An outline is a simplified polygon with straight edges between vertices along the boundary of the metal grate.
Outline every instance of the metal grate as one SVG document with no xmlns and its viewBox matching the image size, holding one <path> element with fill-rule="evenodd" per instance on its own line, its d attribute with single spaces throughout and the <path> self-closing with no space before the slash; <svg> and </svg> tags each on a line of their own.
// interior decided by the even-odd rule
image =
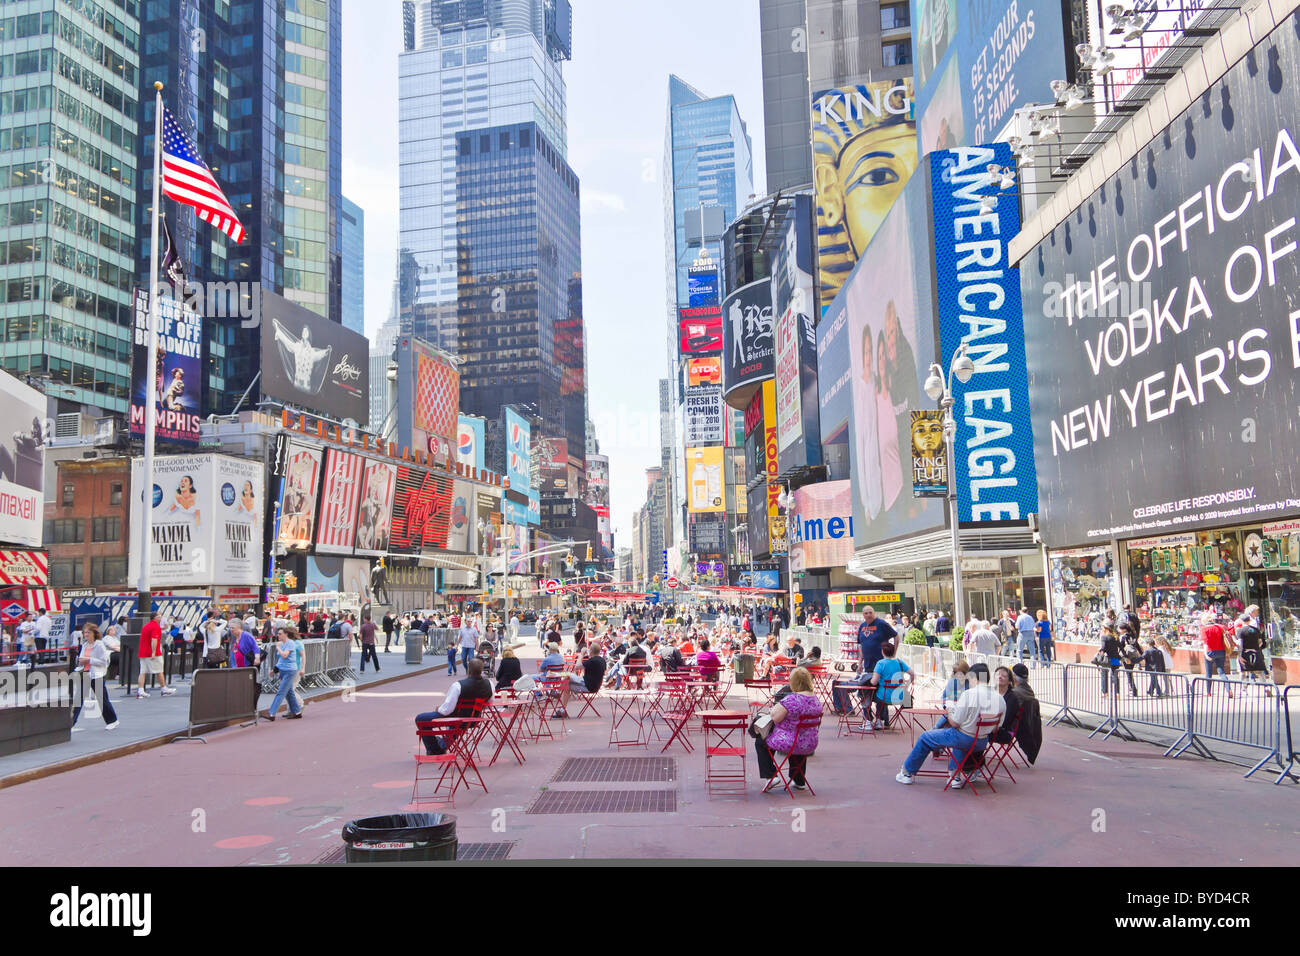
<svg viewBox="0 0 1300 956">
<path fill-rule="evenodd" d="M 317 864 L 341 864 L 345 862 L 346 846 L 338 846 L 326 852 L 314 862 Z"/>
<path fill-rule="evenodd" d="M 676 790 L 617 791 L 613 790 L 575 791 L 558 791 L 550 790 L 542 793 L 527 810 L 528 814 L 633 813 L 653 813 L 676 812 L 677 807 Z"/>
<path fill-rule="evenodd" d="M 470 861 L 491 861 L 504 860 L 508 858 L 515 843 L 515 841 L 505 842 L 463 843 L 458 846 L 457 855 L 457 862 Z"/>
<path fill-rule="evenodd" d="M 593 758 L 567 758 L 553 777 L 551 782 L 599 782 L 604 783 L 627 782 L 671 782 L 677 779 L 675 757 L 597 757 Z"/>
</svg>

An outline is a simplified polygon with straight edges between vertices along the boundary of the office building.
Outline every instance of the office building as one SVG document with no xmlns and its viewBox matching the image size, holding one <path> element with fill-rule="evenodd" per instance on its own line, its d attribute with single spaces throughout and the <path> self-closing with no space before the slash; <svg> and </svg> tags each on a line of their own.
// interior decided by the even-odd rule
<svg viewBox="0 0 1300 956">
<path fill-rule="evenodd" d="M 466 0 L 462 2 L 408 1 L 404 3 L 404 48 L 399 57 L 400 253 L 411 274 L 411 303 L 402 313 L 402 334 L 412 334 L 454 353 L 457 347 L 457 136 L 469 130 L 533 124 L 562 163 L 567 156 L 564 82 L 561 65 L 571 54 L 571 16 L 568 0 Z"/>
<path fill-rule="evenodd" d="M 345 197 L 341 197 L 341 242 L 342 258 L 341 321 L 344 326 L 360 334 L 365 334 L 364 286 L 365 268 L 364 211 Z"/>
<path fill-rule="evenodd" d="M 206 318 L 208 373 L 205 385 L 205 411 L 229 414 L 260 368 L 260 332 L 255 323 L 242 321 L 250 304 L 248 285 L 260 286 L 337 322 L 341 321 L 342 252 L 341 247 L 341 0 L 215 0 L 147 0 L 142 4 L 139 91 L 142 125 L 139 156 L 152 155 L 154 119 L 153 82 L 165 83 L 164 99 L 219 182 L 248 233 L 240 246 L 195 217 L 193 210 L 165 202 L 172 234 L 193 282 L 241 284 L 236 301 L 210 302 Z M 142 169 L 137 184 L 138 221 L 144 225 L 152 196 L 151 169 Z M 137 273 L 147 275 L 150 254 L 148 228 L 142 228 L 135 245 Z"/>
<path fill-rule="evenodd" d="M 137 134 L 140 30 L 135 2 L 74 5 L 51 0 L 0 5 L 0 313 L 4 327 L 0 350 L 5 369 L 43 389 L 60 411 L 127 412 L 131 355 L 132 294 L 136 281 L 135 247 L 141 142 Z"/>
</svg>

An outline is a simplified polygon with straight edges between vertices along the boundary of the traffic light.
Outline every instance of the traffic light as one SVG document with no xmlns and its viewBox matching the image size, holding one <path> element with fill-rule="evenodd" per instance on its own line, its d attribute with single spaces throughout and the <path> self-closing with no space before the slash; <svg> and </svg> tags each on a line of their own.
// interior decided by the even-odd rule
<svg viewBox="0 0 1300 956">
<path fill-rule="evenodd" d="M 593 551 L 592 544 L 589 542 L 587 545 L 587 549 L 586 560 L 589 561 L 593 560 Z"/>
</svg>

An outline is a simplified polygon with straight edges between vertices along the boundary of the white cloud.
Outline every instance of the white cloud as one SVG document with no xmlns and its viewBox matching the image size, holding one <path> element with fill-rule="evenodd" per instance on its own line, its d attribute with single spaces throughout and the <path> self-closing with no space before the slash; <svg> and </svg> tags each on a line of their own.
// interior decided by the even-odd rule
<svg viewBox="0 0 1300 956">
<path fill-rule="evenodd" d="M 626 203 L 620 194 L 589 189 L 583 189 L 581 198 L 584 206 L 593 206 L 602 207 L 616 213 L 623 213 L 626 209 Z"/>
</svg>

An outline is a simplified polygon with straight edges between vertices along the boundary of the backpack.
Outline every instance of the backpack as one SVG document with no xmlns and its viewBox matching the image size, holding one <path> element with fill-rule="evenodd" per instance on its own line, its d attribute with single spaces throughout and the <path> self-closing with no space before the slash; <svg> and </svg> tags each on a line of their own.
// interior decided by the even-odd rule
<svg viewBox="0 0 1300 956">
<path fill-rule="evenodd" d="M 336 621 L 330 627 L 327 635 L 329 639 L 342 639 L 342 625 L 340 621 Z"/>
</svg>

